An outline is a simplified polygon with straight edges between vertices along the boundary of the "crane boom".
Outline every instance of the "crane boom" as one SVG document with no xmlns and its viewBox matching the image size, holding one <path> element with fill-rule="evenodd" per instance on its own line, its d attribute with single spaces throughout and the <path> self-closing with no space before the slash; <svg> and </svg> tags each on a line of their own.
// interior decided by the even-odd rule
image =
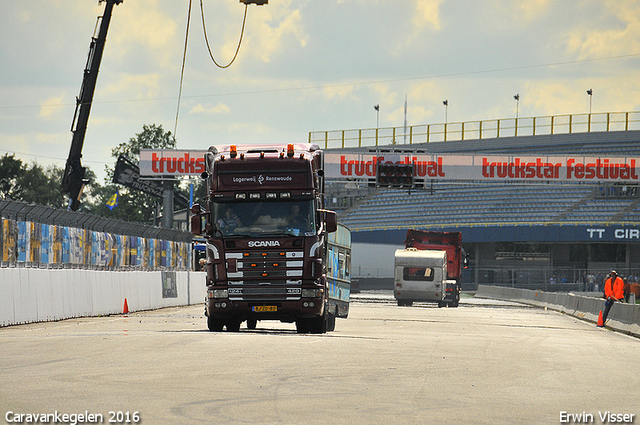
<svg viewBox="0 0 640 425">
<path fill-rule="evenodd" d="M 104 14 L 100 19 L 100 25 L 97 37 L 95 35 L 95 30 L 91 41 L 88 58 L 79 95 L 76 99 L 76 107 L 71 128 L 73 134 L 71 146 L 62 181 L 62 190 L 70 195 L 69 209 L 75 211 L 79 208 L 82 191 L 86 183 L 85 174 L 86 169 L 81 164 L 82 150 L 92 102 L 95 90 L 99 68 L 102 57 L 109 25 L 114 5 L 121 4 L 125 0 L 98 0 L 106 2 Z"/>
</svg>

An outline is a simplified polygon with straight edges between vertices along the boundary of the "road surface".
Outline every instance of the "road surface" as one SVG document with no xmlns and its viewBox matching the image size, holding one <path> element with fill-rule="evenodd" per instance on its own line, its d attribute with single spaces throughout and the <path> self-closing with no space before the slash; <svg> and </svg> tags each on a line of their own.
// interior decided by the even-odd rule
<svg viewBox="0 0 640 425">
<path fill-rule="evenodd" d="M 593 415 L 591 423 L 602 424 L 600 414 L 635 415 L 640 414 L 638 367 L 640 340 L 554 312 L 506 302 L 462 298 L 460 308 L 439 308 L 425 303 L 399 308 L 388 291 L 355 295 L 348 319 L 338 319 L 335 332 L 322 335 L 298 335 L 293 324 L 265 321 L 250 331 L 243 326 L 239 333 L 208 333 L 201 305 L 95 318 L 87 318 L 0 328 L 0 412 L 5 423 L 28 423 L 27 414 L 51 414 L 52 423 L 71 423 L 74 413 L 78 423 L 110 423 L 181 424 L 558 424 L 571 415 Z"/>
</svg>

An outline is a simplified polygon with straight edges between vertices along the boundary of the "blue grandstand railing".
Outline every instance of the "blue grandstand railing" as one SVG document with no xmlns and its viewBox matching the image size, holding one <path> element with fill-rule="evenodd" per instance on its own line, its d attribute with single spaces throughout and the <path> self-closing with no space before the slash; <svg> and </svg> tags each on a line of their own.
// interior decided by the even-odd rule
<svg viewBox="0 0 640 425">
<path fill-rule="evenodd" d="M 475 121 L 416 125 L 412 126 L 322 131 L 309 132 L 309 142 L 318 144 L 326 149 L 403 144 L 408 144 L 507 137 L 598 132 L 640 130 L 640 111 L 623 112 L 589 113 L 519 118 L 510 118 Z"/>
</svg>

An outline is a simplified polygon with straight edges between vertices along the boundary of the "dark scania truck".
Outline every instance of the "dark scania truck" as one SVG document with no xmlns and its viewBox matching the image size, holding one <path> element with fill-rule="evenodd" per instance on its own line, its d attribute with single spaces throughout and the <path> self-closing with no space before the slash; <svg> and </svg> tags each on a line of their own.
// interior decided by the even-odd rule
<svg viewBox="0 0 640 425">
<path fill-rule="evenodd" d="M 191 232 L 206 239 L 206 278 L 207 294 L 205 311 L 210 331 L 237 331 L 245 320 L 249 329 L 254 329 L 259 320 L 277 320 L 295 324 L 298 333 L 322 333 L 335 329 L 335 317 L 347 317 L 350 291 L 350 231 L 338 224 L 335 212 L 324 210 L 324 184 L 323 155 L 316 145 L 291 144 L 287 145 L 211 147 L 205 155 L 206 198 L 202 206 L 197 204 L 192 207 Z"/>
</svg>

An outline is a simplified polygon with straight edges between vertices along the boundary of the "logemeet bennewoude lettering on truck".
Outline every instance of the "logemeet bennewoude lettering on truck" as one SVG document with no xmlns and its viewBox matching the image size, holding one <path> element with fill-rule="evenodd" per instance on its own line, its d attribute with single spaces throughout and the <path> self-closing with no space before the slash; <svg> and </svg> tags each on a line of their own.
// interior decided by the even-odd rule
<svg viewBox="0 0 640 425">
<path fill-rule="evenodd" d="M 323 153 L 316 145 L 288 144 L 289 145 L 211 146 L 204 156 L 204 172 L 207 188 L 205 203 L 192 206 L 191 232 L 206 239 L 206 277 L 207 295 L 204 306 L 210 331 L 238 331 L 245 320 L 248 329 L 255 329 L 260 320 L 275 320 L 295 324 L 298 333 L 322 333 L 334 330 L 337 317 L 346 318 L 349 310 L 351 237 L 349 229 L 337 223 L 336 213 L 324 209 L 324 168 Z"/>
</svg>

